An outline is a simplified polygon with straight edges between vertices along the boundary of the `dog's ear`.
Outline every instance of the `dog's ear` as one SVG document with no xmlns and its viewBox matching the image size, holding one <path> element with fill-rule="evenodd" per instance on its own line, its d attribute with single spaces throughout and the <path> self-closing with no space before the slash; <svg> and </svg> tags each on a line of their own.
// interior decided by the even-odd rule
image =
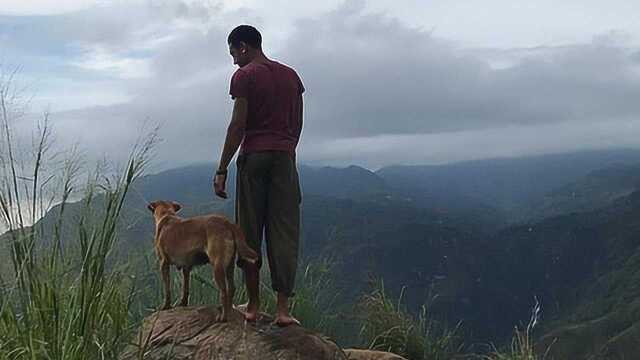
<svg viewBox="0 0 640 360">
<path fill-rule="evenodd" d="M 172 202 L 172 206 L 173 206 L 175 212 L 177 212 L 182 208 L 182 204 L 181 206 L 180 204 L 176 202 Z"/>
<path fill-rule="evenodd" d="M 152 202 L 148 204 L 147 208 L 152 212 L 156 211 L 155 210 L 155 208 L 157 204 L 154 202 Z"/>
</svg>

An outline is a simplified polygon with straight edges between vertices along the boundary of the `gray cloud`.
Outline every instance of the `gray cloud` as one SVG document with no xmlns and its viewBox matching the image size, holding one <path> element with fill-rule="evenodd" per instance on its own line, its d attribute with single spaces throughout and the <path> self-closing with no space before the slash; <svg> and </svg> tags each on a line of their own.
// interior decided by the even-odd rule
<svg viewBox="0 0 640 360">
<path fill-rule="evenodd" d="M 588 43 L 569 46 L 520 49 L 466 49 L 457 47 L 454 42 L 379 14 L 364 13 L 364 2 L 350 1 L 332 11 L 296 21 L 288 38 L 272 53 L 266 48 L 267 55 L 291 65 L 299 71 L 307 89 L 305 96 L 305 127 L 300 151 L 302 160 L 335 163 L 366 163 L 375 166 L 396 162 L 441 162 L 446 158 L 460 160 L 465 152 L 469 158 L 482 154 L 490 156 L 526 153 L 526 145 L 536 152 L 543 151 L 534 141 L 554 150 L 613 144 L 610 140 L 585 135 L 568 145 L 572 132 L 592 134 L 602 121 L 613 127 L 626 125 L 640 113 L 636 100 L 640 94 L 637 49 L 628 48 L 625 42 L 605 34 Z M 53 115 L 60 137 L 65 141 L 84 139 L 93 155 L 121 156 L 143 121 L 149 119 L 162 123 L 162 142 L 157 159 L 167 166 L 218 159 L 231 109 L 227 88 L 233 69 L 226 44 L 227 33 L 237 23 L 252 23 L 262 29 L 276 26 L 247 8 L 225 13 L 220 7 L 168 2 L 153 8 L 147 6 L 94 8 L 65 16 L 64 42 L 106 52 L 116 70 L 131 64 L 118 60 L 139 59 L 148 69 L 148 76 L 121 79 L 122 91 L 131 101 L 125 104 L 62 112 Z M 610 139 L 621 139 L 622 131 L 606 133 Z M 497 145 L 490 150 L 482 139 L 487 136 Z M 270 34 L 264 30 L 265 44 Z"/>
<path fill-rule="evenodd" d="M 384 134 L 432 133 L 486 128 L 514 124 L 541 124 L 572 120 L 593 121 L 628 117 L 640 113 L 640 105 L 632 99 L 640 96 L 640 77 L 627 50 L 606 39 L 600 38 L 589 44 L 545 50 L 545 57 L 530 56 L 505 69 L 493 69 L 488 62 L 468 51 L 463 52 L 423 31 L 406 27 L 400 23 L 377 15 L 360 15 L 357 9 L 344 7 L 318 19 L 298 22 L 288 58 L 301 69 L 313 101 L 310 114 L 319 120 L 309 125 L 310 131 L 333 136 L 370 136 Z"/>
</svg>

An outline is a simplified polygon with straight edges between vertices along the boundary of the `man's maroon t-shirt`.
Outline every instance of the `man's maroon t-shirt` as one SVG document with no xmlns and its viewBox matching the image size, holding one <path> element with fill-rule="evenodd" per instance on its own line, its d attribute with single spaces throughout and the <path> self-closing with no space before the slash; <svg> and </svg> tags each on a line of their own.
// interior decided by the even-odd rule
<svg viewBox="0 0 640 360">
<path fill-rule="evenodd" d="M 291 68 L 275 61 L 261 62 L 254 61 L 235 71 L 231 80 L 230 95 L 234 98 L 246 98 L 248 102 L 247 124 L 241 149 L 241 153 L 246 153 L 269 150 L 287 151 L 294 154 L 300 135 L 302 124 L 302 99 L 301 95 L 305 89 L 297 73 Z"/>
</svg>

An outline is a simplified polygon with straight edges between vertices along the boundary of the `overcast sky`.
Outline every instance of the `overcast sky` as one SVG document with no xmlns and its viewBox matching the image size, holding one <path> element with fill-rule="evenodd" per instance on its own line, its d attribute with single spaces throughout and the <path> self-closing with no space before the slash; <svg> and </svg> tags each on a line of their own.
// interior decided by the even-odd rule
<svg viewBox="0 0 640 360">
<path fill-rule="evenodd" d="M 640 14 L 640 1 L 501 1 L 417 0 L 293 1 L 271 0 L 179 1 L 1 0 L 0 5 L 0 61 L 5 69 L 21 65 L 20 79 L 34 95 L 30 109 L 34 114 L 50 107 L 57 138 L 62 144 L 79 141 L 91 157 L 123 157 L 145 120 L 160 123 L 162 140 L 157 149 L 156 167 L 163 168 L 218 159 L 233 103 L 227 93 L 234 68 L 226 43 L 226 35 L 236 24 L 249 23 L 261 30 L 266 56 L 295 67 L 305 84 L 305 124 L 298 156 L 302 162 L 319 165 L 361 165 L 372 169 L 391 164 L 434 164 L 473 159 L 616 147 L 640 147 L 640 25 L 635 14 Z"/>
</svg>

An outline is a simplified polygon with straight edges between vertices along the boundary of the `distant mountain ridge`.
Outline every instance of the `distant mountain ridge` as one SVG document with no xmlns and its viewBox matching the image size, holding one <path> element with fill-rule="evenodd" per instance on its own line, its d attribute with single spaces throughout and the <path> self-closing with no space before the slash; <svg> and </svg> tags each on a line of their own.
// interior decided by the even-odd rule
<svg viewBox="0 0 640 360">
<path fill-rule="evenodd" d="M 591 172 L 616 164 L 631 165 L 640 163 L 640 151 L 633 149 L 617 149 L 615 150 L 597 150 L 523 157 L 467 161 L 442 165 L 416 166 L 391 166 L 379 169 L 376 173 L 395 188 L 410 193 L 421 193 L 423 197 L 438 199 L 442 193 L 454 193 L 464 203 L 468 198 L 504 212 L 510 224 L 529 220 L 531 208 L 549 192 L 573 182 L 577 181 Z"/>
<path fill-rule="evenodd" d="M 391 194 L 391 189 L 385 180 L 375 173 L 360 166 L 352 165 L 345 168 L 325 167 L 313 167 L 302 165 L 299 168 L 302 191 L 311 194 L 328 196 L 339 198 L 358 198 L 386 196 Z"/>
<path fill-rule="evenodd" d="M 616 163 L 601 169 L 595 170 L 578 180 L 555 189 L 545 195 L 540 199 L 532 203 L 531 208 L 530 221 L 568 213 L 589 211 L 604 207 L 625 196 L 629 195 L 640 188 L 640 164 L 628 164 Z"/>
</svg>

